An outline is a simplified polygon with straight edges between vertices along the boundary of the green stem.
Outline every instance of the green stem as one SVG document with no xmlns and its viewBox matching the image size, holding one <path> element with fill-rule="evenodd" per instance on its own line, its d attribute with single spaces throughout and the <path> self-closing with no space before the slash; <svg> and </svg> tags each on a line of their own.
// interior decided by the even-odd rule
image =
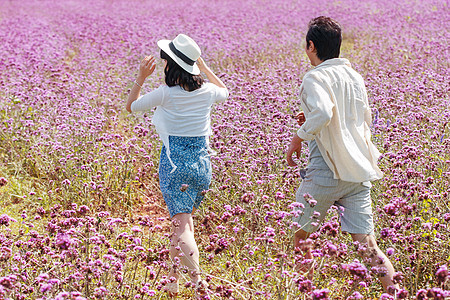
<svg viewBox="0 0 450 300">
<path fill-rule="evenodd" d="M 89 220 L 86 224 L 86 229 L 85 246 L 86 262 L 86 266 L 88 266 L 89 262 L 89 238 L 90 240 L 89 231 Z M 89 299 L 90 294 L 89 287 L 89 277 L 88 272 L 86 272 L 85 277 L 85 293 L 87 298 Z"/>
</svg>

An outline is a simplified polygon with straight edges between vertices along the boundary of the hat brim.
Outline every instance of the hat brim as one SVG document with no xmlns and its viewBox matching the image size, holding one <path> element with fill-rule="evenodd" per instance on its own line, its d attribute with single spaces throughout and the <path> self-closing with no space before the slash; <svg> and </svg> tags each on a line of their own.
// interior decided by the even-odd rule
<svg viewBox="0 0 450 300">
<path fill-rule="evenodd" d="M 158 47 L 162 50 L 168 55 L 181 67 L 186 71 L 191 74 L 194 75 L 199 75 L 200 71 L 198 67 L 196 61 L 192 66 L 186 63 L 173 53 L 170 49 L 169 45 L 171 41 L 172 40 L 159 40 L 157 43 Z"/>
</svg>

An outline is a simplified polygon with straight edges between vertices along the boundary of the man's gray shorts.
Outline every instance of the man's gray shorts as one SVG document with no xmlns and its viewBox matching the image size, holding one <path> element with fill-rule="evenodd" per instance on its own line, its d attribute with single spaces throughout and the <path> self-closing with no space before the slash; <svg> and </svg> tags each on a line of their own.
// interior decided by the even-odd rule
<svg viewBox="0 0 450 300">
<path fill-rule="evenodd" d="M 342 231 L 354 234 L 374 234 L 374 228 L 370 194 L 371 182 L 358 183 L 348 182 L 332 178 L 333 174 L 331 170 L 307 169 L 306 174 L 296 194 L 296 201 L 304 205 L 304 208 L 296 208 L 304 212 L 293 218 L 293 222 L 297 222 L 300 227 L 296 230 L 301 229 L 307 232 L 314 232 L 325 217 L 329 208 L 333 205 L 337 206 L 341 224 Z M 308 194 L 317 202 L 313 207 L 310 203 L 314 204 L 314 201 L 310 201 Z M 314 212 L 320 213 L 320 216 L 314 215 Z"/>
</svg>

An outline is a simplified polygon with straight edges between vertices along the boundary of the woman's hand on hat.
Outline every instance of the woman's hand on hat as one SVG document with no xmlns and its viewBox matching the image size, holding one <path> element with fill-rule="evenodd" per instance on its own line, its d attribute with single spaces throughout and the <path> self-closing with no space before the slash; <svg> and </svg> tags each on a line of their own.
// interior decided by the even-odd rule
<svg viewBox="0 0 450 300">
<path fill-rule="evenodd" d="M 205 74 L 210 82 L 221 88 L 226 88 L 225 84 L 222 81 L 218 76 L 213 73 L 209 67 L 205 64 L 204 60 L 200 57 L 199 57 L 197 61 L 198 68 L 199 68 L 201 72 L 205 73 Z"/>
<path fill-rule="evenodd" d="M 151 56 L 146 56 L 141 62 L 139 69 L 138 77 L 144 79 L 144 80 L 154 72 L 156 66 L 155 59 L 154 57 L 150 55 Z"/>
<path fill-rule="evenodd" d="M 197 61 L 198 69 L 199 67 L 200 71 L 206 73 L 206 72 L 209 68 L 205 63 L 203 59 L 200 56 Z"/>
</svg>

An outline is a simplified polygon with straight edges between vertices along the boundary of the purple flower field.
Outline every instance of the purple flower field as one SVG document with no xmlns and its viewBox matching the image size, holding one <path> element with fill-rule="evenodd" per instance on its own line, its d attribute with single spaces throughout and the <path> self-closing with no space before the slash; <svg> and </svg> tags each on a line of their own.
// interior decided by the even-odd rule
<svg viewBox="0 0 450 300">
<path fill-rule="evenodd" d="M 450 299 L 450 98 L 449 45 L 450 11 L 448 1 L 386 1 L 324 0 L 312 1 L 260 0 L 238 1 L 136 1 L 115 0 L 93 1 L 16 1 L 0 0 L 0 299 L 168 299 L 162 288 L 168 283 L 169 225 L 168 214 L 158 188 L 157 170 L 161 143 L 151 123 L 152 113 L 128 114 L 123 105 L 144 55 L 158 55 L 157 40 L 174 38 L 178 33 L 186 33 L 197 41 L 202 49 L 204 59 L 230 89 L 230 100 L 214 108 L 212 147 L 218 152 L 213 158 L 213 184 L 195 218 L 202 270 L 210 286 L 210 299 L 395 299 L 383 292 L 377 276 L 384 271 L 370 266 L 359 256 L 365 249 L 339 230 L 337 212 L 334 208 L 317 234 L 313 234 L 307 243 L 315 245 L 314 255 L 317 266 L 312 280 L 300 275 L 296 268 L 304 259 L 293 254 L 292 239 L 295 192 L 301 181 L 298 168 L 287 167 L 285 152 L 297 125 L 293 116 L 300 111 L 298 92 L 302 77 L 311 67 L 304 51 L 307 23 L 313 17 L 325 15 L 335 18 L 343 27 L 344 39 L 341 53 L 365 79 L 373 111 L 372 138 L 383 155 L 379 163 L 386 177 L 374 183 L 372 193 L 377 240 L 396 268 L 396 279 L 403 288 L 397 299 Z M 144 91 L 149 91 L 163 83 L 162 63 L 158 61 L 156 71 L 144 84 Z M 189 299 L 194 295 L 191 288 L 182 286 L 179 298 Z M 299 165 L 306 166 L 308 153 L 306 145 Z"/>
</svg>

